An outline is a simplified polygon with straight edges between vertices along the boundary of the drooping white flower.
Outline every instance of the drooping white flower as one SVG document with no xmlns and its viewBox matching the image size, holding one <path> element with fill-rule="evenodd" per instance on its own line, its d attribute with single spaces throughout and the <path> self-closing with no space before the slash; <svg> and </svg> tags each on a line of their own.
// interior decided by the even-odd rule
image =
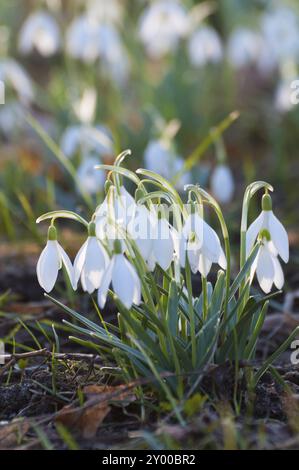
<svg viewBox="0 0 299 470">
<path fill-rule="evenodd" d="M 77 284 L 80 278 L 83 290 L 91 294 L 100 287 L 104 275 L 109 263 L 109 258 L 105 249 L 101 243 L 96 237 L 95 235 L 89 235 L 86 241 L 79 250 L 74 262 L 74 269 L 75 283 Z"/>
<path fill-rule="evenodd" d="M 133 303 L 139 305 L 141 301 L 141 283 L 138 275 L 134 267 L 126 258 L 122 253 L 115 253 L 113 256 L 104 274 L 98 293 L 98 303 L 101 309 L 103 308 L 106 302 L 107 295 L 110 284 L 112 283 L 112 287 L 114 292 L 126 308 L 130 309 Z"/>
<path fill-rule="evenodd" d="M 152 254 L 153 248 L 153 242 L 154 234 L 156 223 L 156 219 L 151 211 L 144 205 L 138 203 L 136 206 L 135 215 L 130 221 L 127 227 L 128 232 L 130 236 L 134 241 L 142 257 L 147 264 Z"/>
<path fill-rule="evenodd" d="M 251 224 L 247 231 L 246 238 L 246 248 L 247 256 L 249 255 L 258 236 L 263 231 L 269 232 L 270 239 L 278 255 L 287 263 L 289 259 L 289 245 L 288 234 L 283 226 L 273 213 L 272 208 L 271 196 L 267 194 L 263 196 L 262 208 L 263 210 L 256 220 Z"/>
<path fill-rule="evenodd" d="M 85 155 L 95 154 L 101 157 L 113 155 L 113 147 L 114 145 L 112 136 L 110 131 L 106 126 L 100 125 L 94 126 L 81 124 L 83 125 L 74 125 L 67 127 L 61 138 L 60 147 L 64 154 L 69 158 L 76 154 L 78 151 Z"/>
<path fill-rule="evenodd" d="M 6 137 L 10 138 L 15 135 L 19 137 L 19 133 L 25 129 L 25 125 L 24 120 L 22 117 L 24 110 L 21 104 L 16 100 L 12 100 L 4 105 L 6 106 L 0 106 L 0 130 Z"/>
<path fill-rule="evenodd" d="M 219 237 L 216 233 L 196 212 L 188 216 L 183 227 L 180 245 L 180 262 L 182 267 L 185 267 L 186 255 L 193 273 L 200 272 L 202 276 L 207 277 L 211 269 L 213 263 L 217 263 L 225 270 L 227 266 L 226 258 L 220 243 Z"/>
<path fill-rule="evenodd" d="M 258 33 L 249 29 L 245 28 L 238 28 L 232 32 L 229 38 L 227 50 L 228 59 L 232 66 L 238 69 L 249 66 L 256 63 L 258 59 L 260 51 L 261 38 Z"/>
<path fill-rule="evenodd" d="M 74 289 L 76 289 L 73 266 L 68 256 L 56 239 L 56 231 L 54 227 L 50 227 L 48 240 L 46 245 L 39 258 L 37 265 L 37 277 L 40 285 L 48 294 L 53 288 L 57 279 L 59 270 L 64 266 L 70 281 Z"/>
<path fill-rule="evenodd" d="M 59 50 L 61 41 L 59 28 L 54 17 L 45 11 L 36 11 L 27 18 L 22 26 L 19 37 L 19 49 L 22 54 L 30 54 L 35 48 L 42 56 L 47 57 L 54 55 Z"/>
<path fill-rule="evenodd" d="M 170 181 L 183 167 L 185 161 L 174 152 L 170 142 L 166 139 L 162 139 L 151 140 L 146 147 L 144 154 L 144 159 L 145 167 L 149 170 L 159 174 Z M 185 185 L 191 183 L 191 175 L 189 172 L 185 172 L 178 181 L 176 185 L 179 190 L 183 189 Z"/>
<path fill-rule="evenodd" d="M 152 250 L 151 255 L 149 258 L 149 265 L 150 269 L 153 269 L 154 265 L 157 264 L 164 270 L 166 271 L 169 267 L 174 258 L 174 244 L 172 232 L 172 229 L 168 221 L 163 217 L 157 219 L 153 231 Z"/>
<path fill-rule="evenodd" d="M 96 18 L 95 18 L 90 15 L 81 15 L 73 20 L 68 29 L 66 35 L 66 50 L 69 55 L 74 58 L 90 64 L 94 62 L 99 56 L 99 43 L 98 39 L 99 33 L 99 24 Z"/>
<path fill-rule="evenodd" d="M 122 0 L 87 0 L 87 7 L 88 15 L 96 18 L 100 22 L 104 22 L 110 24 L 120 24 L 123 14 L 123 9 Z"/>
<path fill-rule="evenodd" d="M 121 186 L 118 194 L 115 187 L 111 187 L 106 197 L 100 206 L 95 211 L 96 216 L 95 220 L 96 226 L 96 234 L 100 240 L 107 239 L 111 248 L 115 239 L 121 240 L 122 250 L 124 251 L 125 247 L 124 240 L 125 235 L 124 230 L 131 224 L 135 216 L 136 207 L 136 203 L 134 199 L 125 188 L 124 186 Z"/>
<path fill-rule="evenodd" d="M 149 56 L 154 59 L 158 59 L 175 50 L 178 44 L 180 39 L 186 35 L 189 29 L 189 19 L 186 11 L 179 1 L 173 0 L 160 0 L 149 5 L 140 18 L 139 29 L 139 36 L 146 49 Z"/>
<path fill-rule="evenodd" d="M 29 76 L 22 66 L 17 62 L 13 59 L 8 58 L 0 60 L 0 79 L 7 87 L 11 86 L 15 90 L 18 95 L 19 99 L 26 105 L 32 103 L 34 96 L 34 91 L 32 82 Z"/>
<path fill-rule="evenodd" d="M 278 253 L 272 241 L 269 241 L 265 238 L 263 238 L 262 243 L 259 249 L 256 257 L 252 265 L 251 270 L 251 283 L 256 272 L 258 281 L 262 290 L 267 294 L 271 291 L 273 284 L 279 289 L 283 288 L 284 280 L 284 275 L 280 263 L 278 259 Z"/>
<path fill-rule="evenodd" d="M 89 155 L 85 157 L 82 162 L 79 166 L 77 170 L 77 178 L 81 186 L 87 193 L 92 195 L 95 194 L 103 189 L 105 181 L 105 172 L 101 171 L 95 169 L 95 166 L 100 164 L 101 162 L 97 157 Z"/>
<path fill-rule="evenodd" d="M 84 89 L 82 96 L 74 102 L 73 107 L 75 113 L 77 118 L 84 124 L 91 124 L 93 121 L 95 116 L 97 99 L 97 93 L 95 88 L 91 87 Z"/>
<path fill-rule="evenodd" d="M 189 41 L 188 48 L 189 56 L 191 64 L 195 67 L 201 67 L 209 63 L 215 64 L 220 62 L 223 56 L 222 45 L 220 37 L 216 31 L 212 27 L 204 26 L 194 32 L 191 37 Z"/>
<path fill-rule="evenodd" d="M 290 111 L 294 107 L 295 103 L 292 102 L 292 98 L 293 90 L 291 86 L 291 84 L 292 80 L 283 80 L 279 82 L 275 91 L 274 102 L 274 106 L 276 110 L 280 113 L 286 113 Z"/>
<path fill-rule="evenodd" d="M 219 202 L 225 204 L 230 202 L 233 196 L 235 186 L 233 176 L 231 171 L 229 167 L 225 164 L 218 164 L 214 170 L 211 176 L 211 189 L 214 196 Z"/>
<path fill-rule="evenodd" d="M 262 17 L 261 22 L 261 27 L 263 36 L 271 49 L 271 55 L 277 59 L 278 61 L 290 59 L 294 59 L 298 57 L 299 49 L 299 29 L 298 18 L 295 12 L 289 8 L 285 7 L 281 7 L 266 12 Z"/>
</svg>

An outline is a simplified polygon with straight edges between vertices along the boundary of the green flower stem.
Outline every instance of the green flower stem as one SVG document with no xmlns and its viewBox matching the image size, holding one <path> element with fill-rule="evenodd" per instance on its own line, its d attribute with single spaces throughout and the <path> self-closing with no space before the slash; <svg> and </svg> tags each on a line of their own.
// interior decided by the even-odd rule
<svg viewBox="0 0 299 470">
<path fill-rule="evenodd" d="M 203 276 L 202 277 L 202 285 L 203 303 L 203 321 L 204 323 L 207 319 L 208 313 L 208 295 L 207 278 Z"/>
<path fill-rule="evenodd" d="M 192 361 L 192 365 L 194 369 L 196 366 L 196 344 L 195 321 L 195 317 L 193 303 L 192 284 L 190 267 L 188 259 L 186 259 L 186 266 L 185 270 L 186 278 L 186 283 L 188 294 L 189 313 L 190 327 L 191 341 Z"/>
</svg>

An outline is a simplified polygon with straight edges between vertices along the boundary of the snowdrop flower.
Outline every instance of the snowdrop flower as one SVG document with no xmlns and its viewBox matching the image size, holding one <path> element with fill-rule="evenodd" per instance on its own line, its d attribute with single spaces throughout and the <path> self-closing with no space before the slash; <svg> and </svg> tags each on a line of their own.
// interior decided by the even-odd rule
<svg viewBox="0 0 299 470">
<path fill-rule="evenodd" d="M 88 15 L 95 18 L 100 22 L 104 22 L 110 24 L 120 24 L 123 14 L 123 8 L 121 4 L 121 0 L 89 0 L 87 3 L 87 7 Z"/>
<path fill-rule="evenodd" d="M 72 264 L 67 254 L 60 245 L 57 240 L 57 233 L 54 226 L 50 226 L 48 233 L 48 239 L 47 244 L 40 256 L 37 265 L 37 275 L 40 286 L 48 293 L 53 289 L 57 279 L 59 270 L 64 266 L 70 281 L 74 289 L 76 289 L 76 285 L 74 277 L 74 272 Z"/>
<path fill-rule="evenodd" d="M 95 225 L 92 221 L 89 225 L 89 235 L 86 241 L 79 250 L 74 262 L 74 278 L 76 286 L 80 278 L 83 290 L 91 294 L 100 287 L 104 273 L 109 265 L 109 258 L 104 247 L 96 237 L 95 230 Z"/>
<path fill-rule="evenodd" d="M 244 28 L 238 28 L 234 31 L 233 31 L 229 39 L 227 49 L 228 59 L 232 66 L 238 69 L 254 64 L 258 60 L 260 49 L 260 36 L 252 30 Z"/>
<path fill-rule="evenodd" d="M 76 117 L 84 124 L 91 124 L 93 121 L 95 116 L 97 99 L 97 93 L 95 88 L 89 87 L 84 90 L 82 95 L 79 99 L 74 102 L 73 107 Z"/>
<path fill-rule="evenodd" d="M 117 83 L 122 84 L 126 82 L 129 74 L 129 59 L 118 32 L 112 25 L 106 24 L 99 25 L 98 37 L 100 62 L 102 70 Z"/>
<path fill-rule="evenodd" d="M 246 236 L 246 248 L 247 256 L 249 255 L 257 238 L 261 232 L 265 232 L 269 234 L 269 238 L 277 254 L 282 258 L 285 263 L 287 263 L 289 259 L 289 245 L 288 234 L 283 226 L 273 213 L 272 208 L 272 201 L 269 194 L 264 194 L 262 201 L 262 212 L 258 217 L 251 225 L 248 229 Z"/>
<path fill-rule="evenodd" d="M 218 63 L 221 61 L 223 53 L 222 52 L 222 45 L 221 40 L 217 32 L 213 28 L 206 26 L 204 26 L 194 32 L 191 37 L 189 41 L 188 48 L 189 56 L 191 64 L 195 67 L 201 67 L 209 63 Z"/>
<path fill-rule="evenodd" d="M 21 104 L 17 100 L 13 100 L 3 106 L 0 106 L 0 129 L 4 136 L 9 138 L 21 131 L 24 130 L 25 126 L 24 119 L 23 121 L 22 117 L 24 110 Z"/>
<path fill-rule="evenodd" d="M 139 28 L 139 36 L 146 49 L 149 56 L 154 59 L 159 59 L 168 53 L 173 52 L 176 48 L 180 39 L 186 35 L 189 29 L 189 21 L 187 13 L 182 5 L 177 0 L 158 0 L 147 7 L 140 19 Z"/>
<path fill-rule="evenodd" d="M 188 216 L 183 228 L 180 246 L 180 262 L 182 267 L 185 268 L 186 256 L 187 256 L 191 269 L 194 274 L 199 271 L 203 277 L 207 277 L 211 269 L 213 263 L 218 263 L 225 270 L 227 266 L 226 258 L 222 248 L 217 234 L 197 213 L 193 213 Z"/>
<path fill-rule="evenodd" d="M 211 189 L 214 196 L 219 202 L 225 204 L 230 202 L 233 196 L 235 186 L 232 173 L 229 167 L 225 164 L 218 164 L 214 170 L 211 177 Z"/>
<path fill-rule="evenodd" d="M 62 136 L 60 144 L 62 152 L 69 158 L 75 155 L 79 151 L 81 151 L 83 155 L 96 154 L 102 157 L 113 154 L 113 139 L 110 130 L 105 126 L 101 125 L 93 126 L 80 124 L 78 125 L 69 126 L 65 131 Z"/>
<path fill-rule="evenodd" d="M 261 242 L 261 246 L 258 251 L 257 255 L 252 265 L 251 270 L 251 283 L 256 272 L 258 281 L 262 290 L 267 294 L 271 291 L 273 284 L 279 289 L 283 288 L 284 280 L 284 275 L 280 263 L 278 259 L 278 253 L 270 239 L 269 234 L 267 234 L 267 231 L 264 231 L 264 235 Z"/>
<path fill-rule="evenodd" d="M 295 13 L 290 8 L 279 8 L 267 12 L 262 16 L 261 27 L 263 35 L 268 44 L 271 49 L 271 53 L 278 61 L 296 57 L 299 52 L 299 30 L 298 19 Z"/>
<path fill-rule="evenodd" d="M 134 199 L 122 185 L 120 188 L 119 195 L 114 186 L 111 186 L 106 197 L 102 204 L 98 207 L 95 213 L 96 233 L 100 240 L 107 238 L 110 245 L 114 239 L 123 239 L 125 234 L 120 233 L 127 228 L 131 224 L 136 212 L 136 203 Z M 122 240 L 122 247 L 124 251 L 125 246 Z M 118 230 L 116 226 L 120 226 Z"/>
<path fill-rule="evenodd" d="M 54 55 L 59 49 L 61 40 L 58 26 L 54 18 L 48 13 L 44 11 L 38 11 L 31 14 L 25 21 L 21 29 L 19 37 L 19 49 L 21 53 L 26 55 L 30 53 L 35 49 L 44 57 L 48 57 Z"/>
<path fill-rule="evenodd" d="M 141 283 L 137 273 L 134 267 L 126 258 L 122 253 L 120 244 L 117 240 L 115 243 L 115 252 L 104 274 L 98 293 L 98 303 L 101 309 L 105 305 L 109 287 L 112 281 L 112 286 L 113 290 L 119 299 L 127 309 L 130 309 L 133 303 L 139 305 L 141 301 Z"/>
<path fill-rule="evenodd" d="M 97 157 L 93 156 L 86 156 L 82 162 L 79 166 L 77 170 L 77 178 L 81 186 L 87 193 L 92 195 L 97 193 L 99 190 L 103 189 L 106 177 L 104 172 L 95 169 L 95 166 L 100 164 L 101 162 Z"/>
<path fill-rule="evenodd" d="M 144 159 L 145 167 L 149 170 L 159 174 L 165 178 L 170 180 L 182 169 L 184 164 L 184 160 L 180 157 L 176 155 L 172 148 L 171 144 L 168 140 L 160 138 L 162 139 L 152 140 L 150 141 L 147 146 L 144 153 Z M 181 177 L 177 184 L 178 189 L 183 189 L 185 185 L 191 183 L 191 175 L 189 172 L 185 172 Z"/>
<path fill-rule="evenodd" d="M 32 82 L 30 78 L 26 72 L 20 64 L 13 59 L 2 59 L 0 62 L 0 80 L 6 84 L 4 85 L 11 85 L 18 95 L 21 101 L 26 105 L 31 103 L 34 98 L 34 94 Z"/>
<path fill-rule="evenodd" d="M 293 108 L 295 103 L 292 102 L 292 97 L 293 89 L 291 88 L 291 84 L 292 80 L 282 80 L 278 85 L 275 92 L 274 101 L 274 106 L 277 111 L 281 113 L 285 113 L 289 112 Z"/>
<path fill-rule="evenodd" d="M 154 269 L 155 264 L 157 264 L 165 271 L 168 269 L 174 257 L 174 242 L 172 233 L 172 229 L 170 225 L 167 220 L 163 217 L 158 217 L 154 229 L 152 244 L 152 251 L 148 261 L 149 266 L 150 270 Z"/>
<path fill-rule="evenodd" d="M 94 62 L 99 56 L 99 43 L 98 39 L 99 33 L 99 25 L 97 19 L 89 15 L 81 15 L 73 20 L 66 33 L 66 50 L 69 55 L 74 58 L 90 64 Z"/>
<path fill-rule="evenodd" d="M 144 205 L 137 203 L 134 216 L 130 221 L 127 227 L 128 232 L 135 243 L 142 257 L 147 264 L 151 258 L 152 253 L 153 249 L 153 242 L 154 234 L 156 223 L 156 219 L 153 213 Z"/>
</svg>

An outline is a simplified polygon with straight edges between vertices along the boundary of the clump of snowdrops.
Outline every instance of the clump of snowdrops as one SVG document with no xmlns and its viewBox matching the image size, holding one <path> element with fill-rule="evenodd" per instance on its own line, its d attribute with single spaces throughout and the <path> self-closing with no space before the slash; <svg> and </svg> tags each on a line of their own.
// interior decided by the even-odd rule
<svg viewBox="0 0 299 470">
<path fill-rule="evenodd" d="M 219 204 L 203 189 L 196 185 L 185 186 L 185 203 L 172 184 L 154 172 L 142 169 L 132 172 L 122 166 L 124 159 L 131 152 L 125 151 L 117 158 L 114 165 L 100 165 L 97 169 L 108 171 L 105 187 L 106 196 L 89 221 L 73 212 L 55 211 L 41 216 L 38 221 L 51 220 L 47 244 L 38 261 L 37 272 L 39 283 L 47 293 L 54 288 L 59 269 L 63 266 L 74 290 L 81 283 L 82 290 L 96 296 L 97 310 L 101 321 L 95 323 L 51 297 L 54 302 L 75 319 L 74 323 L 66 322 L 78 336 L 72 339 L 95 349 L 108 358 L 112 356 L 128 381 L 138 377 L 151 378 L 155 387 L 173 403 L 199 382 L 202 373 L 209 364 L 254 359 L 257 342 L 267 310 L 273 286 L 280 290 L 285 282 L 280 259 L 287 263 L 289 256 L 289 245 L 286 230 L 273 213 L 270 192 L 274 189 L 266 182 L 255 182 L 246 189 L 243 204 L 241 228 L 240 266 L 238 274 L 231 276 L 231 249 L 228 229 Z M 82 224 L 86 230 L 86 240 L 76 256 L 73 264 L 57 240 L 56 221 L 60 218 L 69 218 Z M 249 226 L 248 214 L 251 198 L 263 190 L 261 215 Z M 118 312 L 114 324 L 108 324 L 101 312 L 105 305 L 108 295 L 113 299 Z M 281 347 L 256 373 L 253 380 L 257 382 L 276 356 L 289 345 L 295 334 L 296 330 Z M 215 213 L 220 237 L 206 220 L 211 209 Z M 136 188 L 134 197 L 125 189 L 124 182 L 127 178 Z M 256 275 L 260 287 L 253 295 L 250 288 Z M 201 283 L 199 296 L 194 295 L 193 286 Z M 213 263 L 218 269 L 217 277 L 210 275 Z M 212 284 L 209 279 L 216 279 Z M 200 273 L 196 278 L 191 276 Z"/>
</svg>

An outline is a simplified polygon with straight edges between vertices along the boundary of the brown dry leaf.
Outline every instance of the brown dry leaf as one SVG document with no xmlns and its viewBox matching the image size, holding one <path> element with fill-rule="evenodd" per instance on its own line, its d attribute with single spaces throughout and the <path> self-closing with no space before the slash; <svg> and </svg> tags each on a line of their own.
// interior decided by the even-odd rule
<svg viewBox="0 0 299 470">
<path fill-rule="evenodd" d="M 81 434 L 83 438 L 87 439 L 91 439 L 95 436 L 98 429 L 107 415 L 110 411 L 110 408 L 107 402 L 104 402 L 93 405 L 88 406 L 88 402 L 86 402 L 83 408 L 76 408 L 71 405 L 66 405 L 61 411 L 56 420 L 68 428 L 72 430 L 77 430 Z"/>
<path fill-rule="evenodd" d="M 28 431 L 30 426 L 28 421 L 21 420 L 17 420 L 8 424 L 2 425 L 0 427 L 0 450 L 3 450 L 11 448 L 19 444 L 24 437 Z"/>
<path fill-rule="evenodd" d="M 90 396 L 106 394 L 106 399 L 115 402 L 121 402 L 122 406 L 127 406 L 136 400 L 136 397 L 132 390 L 126 385 L 111 386 L 107 385 L 90 385 L 85 387 L 84 387 L 83 391 L 86 396 Z"/>
</svg>

